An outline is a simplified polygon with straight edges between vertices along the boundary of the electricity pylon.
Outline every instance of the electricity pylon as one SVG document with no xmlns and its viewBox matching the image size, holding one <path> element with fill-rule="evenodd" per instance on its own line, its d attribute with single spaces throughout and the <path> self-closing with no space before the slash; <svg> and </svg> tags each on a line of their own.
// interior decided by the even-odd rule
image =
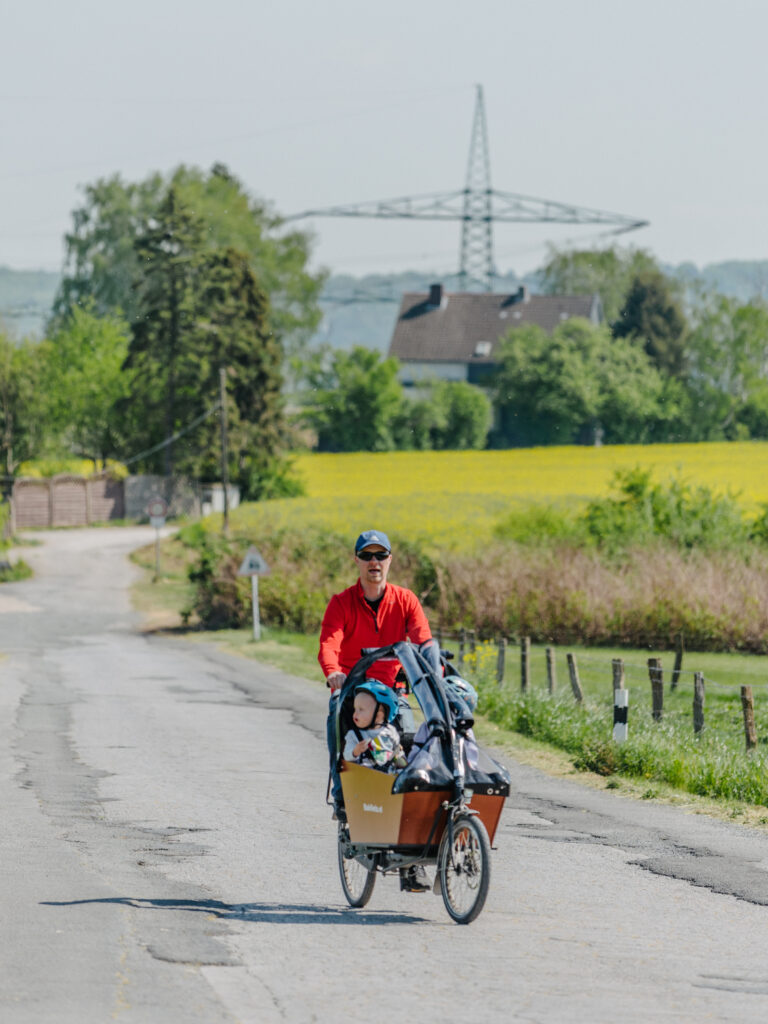
<svg viewBox="0 0 768 1024">
<path fill-rule="evenodd" d="M 493 253 L 493 222 L 583 224 L 605 225 L 615 235 L 647 226 L 650 222 L 620 214 L 546 200 L 491 188 L 488 140 L 482 86 L 478 84 L 465 186 L 462 190 L 342 205 L 305 211 L 285 218 L 291 220 L 313 217 L 358 217 L 394 219 L 458 221 L 462 223 L 459 271 L 459 289 L 464 290 L 492 291 L 496 271 Z"/>
</svg>

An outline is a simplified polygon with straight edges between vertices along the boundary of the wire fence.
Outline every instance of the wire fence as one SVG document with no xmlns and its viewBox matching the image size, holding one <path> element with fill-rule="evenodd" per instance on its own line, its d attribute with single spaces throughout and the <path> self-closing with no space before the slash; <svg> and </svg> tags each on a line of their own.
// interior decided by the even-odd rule
<svg viewBox="0 0 768 1024">
<path fill-rule="evenodd" d="M 633 691 L 633 715 L 640 720 L 682 724 L 689 721 L 694 733 L 700 734 L 705 728 L 705 697 L 707 690 L 717 691 L 716 704 L 707 711 L 709 727 L 733 731 L 734 725 L 743 727 L 746 747 L 749 751 L 758 745 L 758 723 L 768 732 L 768 703 L 756 712 L 754 692 L 764 693 L 768 680 L 757 679 L 752 673 L 745 673 L 743 680 L 730 682 L 707 675 L 699 668 L 684 667 L 683 662 L 697 659 L 695 653 L 685 654 L 682 635 L 677 637 L 675 651 L 665 652 L 667 660 L 674 655 L 674 667 L 664 666 L 661 657 L 650 655 L 645 664 L 633 660 L 627 661 L 613 653 L 602 656 L 594 649 L 567 649 L 550 645 L 532 645 L 528 637 L 498 637 L 478 639 L 472 630 L 445 631 L 438 628 L 435 632 L 440 644 L 451 644 L 454 664 L 460 672 L 482 676 L 486 682 L 491 672 L 498 687 L 509 691 L 516 679 L 520 694 L 546 693 L 559 696 L 569 688 L 577 704 L 601 707 L 612 704 L 614 708 L 614 738 L 625 739 L 627 734 L 629 690 Z M 693 701 L 690 706 L 683 703 L 689 698 Z"/>
</svg>

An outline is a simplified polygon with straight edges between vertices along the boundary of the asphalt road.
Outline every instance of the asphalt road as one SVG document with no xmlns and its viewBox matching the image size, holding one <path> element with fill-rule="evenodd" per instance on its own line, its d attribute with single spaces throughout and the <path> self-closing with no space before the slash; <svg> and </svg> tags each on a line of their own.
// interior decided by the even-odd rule
<svg viewBox="0 0 768 1024">
<path fill-rule="evenodd" d="M 153 538 L 148 528 L 50 532 L 26 556 L 36 569 L 35 579 L 0 588 L 0 847 L 0 1019 L 4 1024 L 290 1022 L 384 1019 L 455 1022 L 761 1021 L 768 1019 L 768 840 L 757 832 L 548 778 L 532 769 L 511 764 L 514 786 L 497 835 L 490 894 L 484 913 L 469 927 L 454 926 L 433 894 L 401 894 L 394 879 L 380 880 L 366 910 L 347 910 L 338 881 L 334 831 L 325 797 L 324 689 L 251 661 L 223 656 L 211 647 L 144 635 L 128 603 L 128 550 Z"/>
</svg>

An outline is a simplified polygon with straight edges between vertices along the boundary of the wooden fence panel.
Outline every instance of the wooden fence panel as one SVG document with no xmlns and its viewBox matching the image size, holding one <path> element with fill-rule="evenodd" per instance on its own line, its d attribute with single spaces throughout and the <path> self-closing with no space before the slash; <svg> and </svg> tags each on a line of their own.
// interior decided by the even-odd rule
<svg viewBox="0 0 768 1024">
<path fill-rule="evenodd" d="M 122 480 L 116 480 L 105 477 L 89 479 L 87 484 L 89 496 L 90 522 L 103 522 L 115 519 L 121 519 L 125 517 L 125 509 L 124 486 Z"/>
<path fill-rule="evenodd" d="M 89 522 L 86 481 L 84 477 L 66 476 L 59 476 L 52 479 L 52 526 L 84 526 Z"/>
<path fill-rule="evenodd" d="M 29 480 L 17 480 L 13 487 L 14 519 L 16 529 L 43 527 L 49 526 L 51 521 L 50 496 L 50 488 L 47 480 Z"/>
</svg>

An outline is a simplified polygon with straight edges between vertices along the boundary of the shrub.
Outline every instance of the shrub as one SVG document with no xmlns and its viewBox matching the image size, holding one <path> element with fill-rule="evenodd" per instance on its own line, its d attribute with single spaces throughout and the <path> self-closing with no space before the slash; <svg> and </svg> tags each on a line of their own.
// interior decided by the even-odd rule
<svg viewBox="0 0 768 1024">
<path fill-rule="evenodd" d="M 666 485 L 651 483 L 652 470 L 636 467 L 630 470 L 616 472 L 611 485 L 619 494 L 589 502 L 581 519 L 586 535 L 602 546 L 615 549 L 661 539 L 681 548 L 705 548 L 711 550 L 743 546 L 749 537 L 750 531 L 739 505 L 733 496 L 719 496 L 706 486 L 693 486 L 677 478 Z"/>
<path fill-rule="evenodd" d="M 497 538 L 526 545 L 547 544 L 566 541 L 577 542 L 584 538 L 584 530 L 574 514 L 568 510 L 553 504 L 534 504 L 511 511 L 500 520 L 493 531 Z"/>
<path fill-rule="evenodd" d="M 249 580 L 236 574 L 241 561 L 232 550 L 228 542 L 222 538 L 199 532 L 197 545 L 198 557 L 188 570 L 188 578 L 195 586 L 195 595 L 191 606 L 182 613 L 186 621 L 194 612 L 198 616 L 201 624 L 208 629 L 238 628 L 248 621 L 251 606 Z"/>
</svg>

